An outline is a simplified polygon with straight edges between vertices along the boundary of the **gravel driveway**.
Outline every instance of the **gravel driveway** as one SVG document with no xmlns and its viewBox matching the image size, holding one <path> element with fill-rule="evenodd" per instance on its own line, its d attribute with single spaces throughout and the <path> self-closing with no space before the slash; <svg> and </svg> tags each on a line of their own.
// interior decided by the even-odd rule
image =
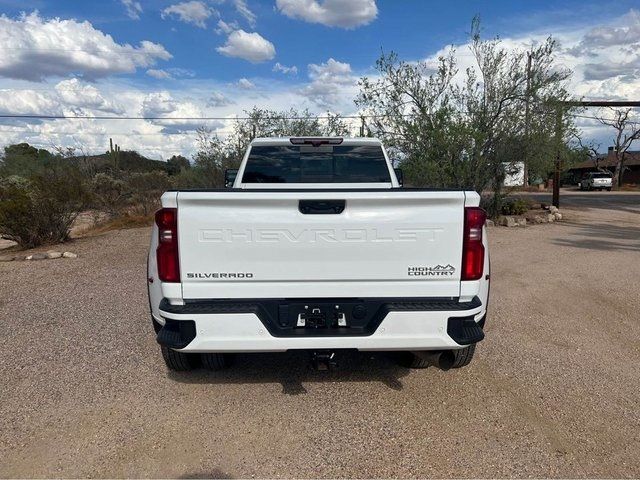
<svg viewBox="0 0 640 480">
<path fill-rule="evenodd" d="M 3 338 L 0 360 L 0 477 L 413 477 L 526 477 L 640 477 L 640 315 L 637 308 L 640 289 L 640 215 L 608 210 L 564 211 L 567 222 L 516 229 L 490 228 L 493 283 L 485 338 L 469 368 L 446 372 L 433 369 L 411 371 L 398 366 L 384 355 L 351 355 L 337 372 L 310 372 L 300 354 L 266 354 L 237 356 L 234 367 L 222 373 L 171 374 L 164 368 L 150 323 L 145 288 L 145 259 L 149 230 L 142 229 L 119 231 L 79 240 L 67 248 L 80 254 L 79 259 L 0 263 L 0 328 Z"/>
</svg>

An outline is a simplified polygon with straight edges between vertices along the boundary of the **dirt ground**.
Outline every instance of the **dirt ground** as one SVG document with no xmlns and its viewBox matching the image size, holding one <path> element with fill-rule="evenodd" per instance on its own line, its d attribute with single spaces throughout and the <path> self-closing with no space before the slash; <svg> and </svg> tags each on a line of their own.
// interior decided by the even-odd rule
<svg viewBox="0 0 640 480">
<path fill-rule="evenodd" d="M 145 287 L 145 260 L 149 231 L 142 229 L 110 232 L 101 236 L 76 240 L 70 249 L 81 256 L 77 259 L 0 263 L 0 329 L 3 339 L 0 360 L 0 476 L 5 477 L 626 477 L 640 477 L 640 315 L 637 308 L 640 289 L 640 209 L 628 208 L 620 211 L 607 208 L 564 210 L 566 222 L 512 229 L 490 228 L 492 285 L 486 334 L 470 367 L 446 373 L 433 368 L 413 371 L 397 366 L 385 355 L 358 354 L 347 357 L 338 371 L 326 373 L 310 371 L 300 354 L 266 354 L 237 356 L 234 367 L 222 373 L 169 374 L 163 364 L 151 329 Z"/>
</svg>

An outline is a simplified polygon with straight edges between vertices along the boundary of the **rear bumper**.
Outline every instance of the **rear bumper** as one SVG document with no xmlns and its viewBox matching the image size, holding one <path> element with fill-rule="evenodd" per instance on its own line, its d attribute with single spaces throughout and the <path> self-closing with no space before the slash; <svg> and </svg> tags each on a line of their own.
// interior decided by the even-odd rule
<svg viewBox="0 0 640 480">
<path fill-rule="evenodd" d="M 235 309 L 217 302 L 206 304 L 175 306 L 163 301 L 160 306 L 160 313 L 165 322 L 157 337 L 158 342 L 171 348 L 187 352 L 276 352 L 297 349 L 356 349 L 364 351 L 387 350 L 432 350 L 457 349 L 484 339 L 483 326 L 487 308 L 476 297 L 472 302 L 459 303 L 455 300 L 429 299 L 419 302 L 414 299 L 402 301 L 377 302 L 379 309 L 372 314 L 367 328 L 300 330 L 295 328 L 288 332 L 279 327 L 276 319 L 270 318 L 259 304 L 248 302 L 235 304 Z"/>
</svg>

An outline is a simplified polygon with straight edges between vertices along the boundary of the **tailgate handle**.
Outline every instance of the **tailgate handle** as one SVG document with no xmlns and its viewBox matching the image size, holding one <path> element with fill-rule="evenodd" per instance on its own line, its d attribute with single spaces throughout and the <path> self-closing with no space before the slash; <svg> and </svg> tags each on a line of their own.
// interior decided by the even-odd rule
<svg viewBox="0 0 640 480">
<path fill-rule="evenodd" d="M 343 200 L 299 200 L 299 211 L 303 214 L 340 214 L 344 211 L 346 202 Z"/>
</svg>

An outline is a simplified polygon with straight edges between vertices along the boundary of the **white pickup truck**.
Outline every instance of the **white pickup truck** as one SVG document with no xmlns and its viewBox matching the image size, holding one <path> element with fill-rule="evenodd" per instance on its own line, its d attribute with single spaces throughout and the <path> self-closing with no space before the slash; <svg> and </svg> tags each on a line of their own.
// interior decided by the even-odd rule
<svg viewBox="0 0 640 480">
<path fill-rule="evenodd" d="M 252 140 L 230 189 L 167 191 L 162 197 L 162 207 L 156 214 L 148 260 L 148 288 L 153 323 L 167 368 L 184 371 L 199 365 L 216 370 L 225 366 L 230 352 L 278 352 L 301 349 L 312 351 L 318 365 L 329 364 L 335 352 L 346 348 L 367 351 L 399 351 L 412 368 L 435 365 L 443 369 L 462 367 L 470 362 L 477 342 L 482 341 L 489 293 L 489 261 L 484 212 L 479 206 L 480 196 L 474 191 L 402 188 L 380 140 L 364 138 L 263 138 Z"/>
</svg>

